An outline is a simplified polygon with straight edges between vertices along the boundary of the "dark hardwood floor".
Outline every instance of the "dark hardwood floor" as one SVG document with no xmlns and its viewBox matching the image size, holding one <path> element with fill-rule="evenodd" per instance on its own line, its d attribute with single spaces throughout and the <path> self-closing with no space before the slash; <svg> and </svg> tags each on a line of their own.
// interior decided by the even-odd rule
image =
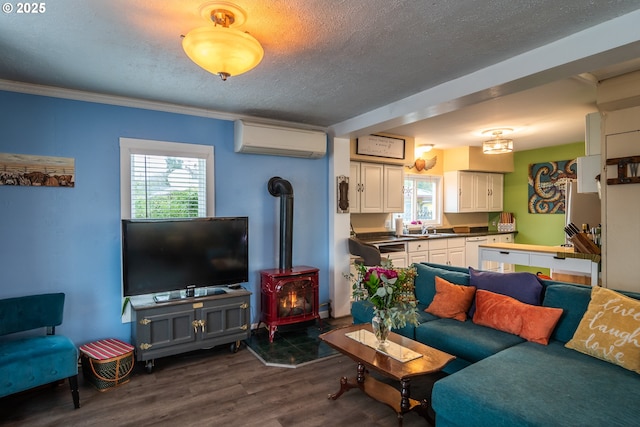
<svg viewBox="0 0 640 427">
<path fill-rule="evenodd" d="M 147 375 L 142 366 L 137 366 L 130 382 L 108 391 L 100 392 L 84 381 L 80 373 L 80 389 L 81 409 L 74 410 L 67 381 L 56 387 L 45 387 L 0 399 L 0 424 L 8 426 L 93 426 L 97 425 L 120 426 L 166 425 L 171 426 L 253 426 L 266 427 L 315 426 L 397 426 L 397 418 L 392 409 L 371 399 L 358 390 L 351 390 L 333 402 L 326 397 L 339 389 L 339 377 L 346 375 L 352 378 L 355 374 L 355 363 L 341 355 L 321 360 L 312 364 L 293 369 L 265 366 L 244 347 L 234 355 L 224 346 L 212 349 L 157 360 L 153 372 Z M 427 397 L 436 377 L 413 380 L 412 396 Z M 404 426 L 425 426 L 426 421 L 413 412 L 404 416 Z"/>
</svg>

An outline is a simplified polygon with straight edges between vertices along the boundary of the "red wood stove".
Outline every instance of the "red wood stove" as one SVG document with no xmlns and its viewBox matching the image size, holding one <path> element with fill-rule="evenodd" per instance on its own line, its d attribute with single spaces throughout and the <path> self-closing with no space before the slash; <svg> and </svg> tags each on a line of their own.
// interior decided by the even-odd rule
<svg viewBox="0 0 640 427">
<path fill-rule="evenodd" d="M 279 325 L 285 325 L 319 319 L 318 272 L 317 268 L 306 266 L 298 266 L 287 269 L 270 269 L 261 271 L 261 294 L 262 320 L 269 328 L 269 341 L 273 342 L 274 335 Z"/>
</svg>

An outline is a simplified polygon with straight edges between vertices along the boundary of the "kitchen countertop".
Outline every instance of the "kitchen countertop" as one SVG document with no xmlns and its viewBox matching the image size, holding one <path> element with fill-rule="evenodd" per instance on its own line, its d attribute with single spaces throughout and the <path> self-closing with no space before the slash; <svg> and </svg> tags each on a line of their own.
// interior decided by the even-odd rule
<svg viewBox="0 0 640 427">
<path fill-rule="evenodd" d="M 560 253 L 565 254 L 574 254 L 574 247 L 558 246 L 538 245 L 528 244 L 506 243 L 494 243 L 490 244 L 483 244 L 479 246 L 486 248 L 526 251 L 533 252 L 549 253 L 556 254 Z"/>
<path fill-rule="evenodd" d="M 452 233 L 446 232 L 431 234 L 412 234 L 397 236 L 390 234 L 367 233 L 361 236 L 355 235 L 358 239 L 365 243 L 374 244 L 397 243 L 407 242 L 421 240 L 429 240 L 449 238 L 486 236 L 517 233 L 517 231 L 504 232 L 494 231 L 473 231 L 468 233 Z"/>
</svg>

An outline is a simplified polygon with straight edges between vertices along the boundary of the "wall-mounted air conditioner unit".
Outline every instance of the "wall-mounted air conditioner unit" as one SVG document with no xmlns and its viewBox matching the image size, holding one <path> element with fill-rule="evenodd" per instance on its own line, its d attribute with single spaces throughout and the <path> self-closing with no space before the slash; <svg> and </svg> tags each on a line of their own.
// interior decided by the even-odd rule
<svg viewBox="0 0 640 427">
<path fill-rule="evenodd" d="M 288 128 L 264 124 L 249 122 L 242 120 L 236 120 L 234 126 L 235 152 L 244 153 L 274 155 L 307 158 L 320 158 L 326 154 L 327 146 L 327 138 L 324 132 L 311 130 Z"/>
</svg>

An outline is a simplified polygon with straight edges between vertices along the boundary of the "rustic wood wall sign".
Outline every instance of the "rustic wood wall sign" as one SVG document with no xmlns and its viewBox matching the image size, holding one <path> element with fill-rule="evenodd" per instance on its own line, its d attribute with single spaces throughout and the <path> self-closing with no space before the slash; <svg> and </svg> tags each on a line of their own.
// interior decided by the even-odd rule
<svg viewBox="0 0 640 427">
<path fill-rule="evenodd" d="M 356 139 L 356 154 L 388 158 L 401 159 L 405 159 L 405 140 L 403 139 L 374 135 L 369 135 Z"/>
<path fill-rule="evenodd" d="M 577 178 L 577 162 L 574 158 L 573 160 L 557 161 L 534 164 L 529 164 L 528 189 L 528 209 L 529 213 L 540 214 L 565 214 L 565 187 L 568 180 Z"/>
<path fill-rule="evenodd" d="M 15 154 L 0 153 L 0 185 L 29 186 L 68 187 L 74 187 L 75 183 L 75 160 L 71 158 Z"/>
<path fill-rule="evenodd" d="M 607 185 L 625 184 L 640 183 L 639 169 L 640 163 L 640 156 L 632 156 L 628 157 L 606 159 L 606 165 L 617 165 L 617 174 L 616 178 L 607 178 Z"/>
</svg>

